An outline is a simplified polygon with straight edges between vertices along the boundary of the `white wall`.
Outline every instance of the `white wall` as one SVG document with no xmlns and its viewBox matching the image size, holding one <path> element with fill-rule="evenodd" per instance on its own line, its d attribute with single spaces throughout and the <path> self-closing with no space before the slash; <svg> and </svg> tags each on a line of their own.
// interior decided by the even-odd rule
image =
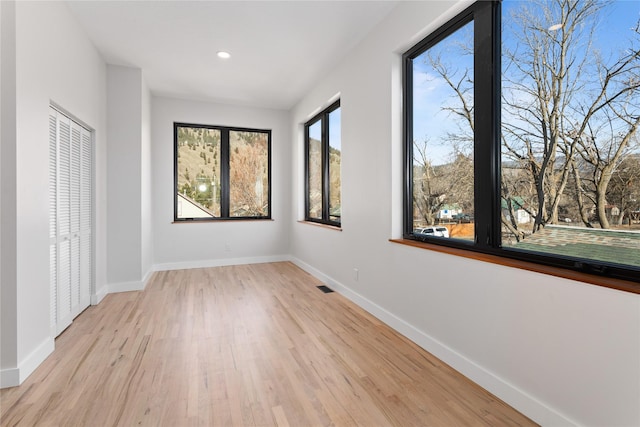
<svg viewBox="0 0 640 427">
<path fill-rule="evenodd" d="M 16 302 L 17 298 L 16 277 L 16 169 L 15 158 L 16 148 L 15 61 L 15 2 L 0 2 L 0 151 L 0 239 L 0 384 L 6 382 L 13 383 L 17 382 L 17 371 L 11 370 L 17 366 L 17 317 Z M 13 373 L 14 378 L 7 378 Z"/>
<path fill-rule="evenodd" d="M 153 215 L 152 194 L 153 190 L 152 177 L 151 138 L 151 95 L 143 75 L 142 77 L 142 83 L 141 148 L 141 251 L 141 271 L 143 275 L 142 281 L 146 281 L 147 276 L 151 273 L 153 262 Z"/>
<path fill-rule="evenodd" d="M 16 201 L 15 246 L 10 253 L 5 252 L 5 217 L 3 211 L 3 258 L 15 256 L 15 282 L 2 282 L 4 305 L 5 290 L 15 294 L 15 320 L 3 325 L 3 339 L 6 328 L 16 334 L 17 342 L 6 349 L 3 345 L 2 385 L 6 386 L 8 382 L 20 382 L 53 350 L 53 340 L 49 328 L 49 273 L 48 232 L 48 114 L 51 100 L 96 130 L 96 242 L 96 278 L 98 287 L 105 281 L 105 214 L 104 195 L 106 171 L 103 155 L 106 143 L 106 83 L 104 62 L 62 2 L 17 2 L 15 6 L 16 64 L 16 97 L 15 180 Z M 5 351 L 12 353 L 13 363 L 6 365 L 4 361 Z M 3 174 L 5 159 L 3 154 Z"/>
<path fill-rule="evenodd" d="M 289 121 L 288 113 L 284 111 L 223 105 L 157 97 L 152 97 L 152 156 L 154 261 L 156 269 L 183 268 L 249 262 L 259 262 L 286 258 L 289 253 L 290 203 L 290 175 L 288 171 L 291 163 Z M 190 222 L 173 224 L 174 202 L 174 155 L 173 126 L 175 122 L 255 128 L 272 130 L 272 168 L 271 172 L 272 220 L 242 221 L 228 221 L 201 223 Z"/>
<path fill-rule="evenodd" d="M 388 239 L 400 237 L 402 220 L 402 151 L 400 59 L 402 52 L 464 8 L 464 4 L 452 2 L 409 2 L 400 4 L 332 73 L 324 78 L 292 111 L 293 154 L 292 165 L 293 196 L 292 213 L 295 219 L 303 218 L 302 125 L 313 111 L 336 93 L 341 93 L 342 121 L 342 233 L 292 221 L 291 252 L 296 262 L 480 384 L 543 425 L 640 426 L 640 296 L 558 278 L 391 243 Z M 359 281 L 352 269 L 359 268 Z"/>
<path fill-rule="evenodd" d="M 108 160 L 108 196 L 107 211 L 109 235 L 108 240 L 108 264 L 107 277 L 109 292 L 138 289 L 143 289 L 145 279 L 150 272 L 152 255 L 151 244 L 152 239 L 149 225 L 151 213 L 150 150 L 150 95 L 143 78 L 142 69 L 110 65 L 107 67 L 108 107 L 108 128 L 109 142 L 107 150 Z"/>
</svg>

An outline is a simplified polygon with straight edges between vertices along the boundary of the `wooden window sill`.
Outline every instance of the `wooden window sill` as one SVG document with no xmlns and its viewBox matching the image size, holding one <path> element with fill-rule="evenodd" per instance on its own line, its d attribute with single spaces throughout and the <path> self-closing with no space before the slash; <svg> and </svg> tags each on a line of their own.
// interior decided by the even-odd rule
<svg viewBox="0 0 640 427">
<path fill-rule="evenodd" d="M 557 267 L 550 266 L 488 254 L 456 248 L 447 247 L 435 244 L 406 239 L 390 239 L 390 242 L 443 253 L 500 265 L 536 272 L 553 276 L 582 282 L 636 294 L 640 294 L 640 284 L 634 282 L 613 278 L 603 277 Z"/>
<path fill-rule="evenodd" d="M 342 231 L 342 227 L 332 225 L 315 222 L 311 221 L 299 220 L 298 223 L 310 225 L 328 229 L 336 231 Z"/>
<path fill-rule="evenodd" d="M 243 218 L 237 217 L 235 218 L 220 218 L 212 219 L 190 220 L 186 220 L 172 221 L 171 224 L 183 224 L 204 223 L 208 224 L 215 223 L 241 222 L 270 221 L 275 221 L 271 218 Z"/>
</svg>

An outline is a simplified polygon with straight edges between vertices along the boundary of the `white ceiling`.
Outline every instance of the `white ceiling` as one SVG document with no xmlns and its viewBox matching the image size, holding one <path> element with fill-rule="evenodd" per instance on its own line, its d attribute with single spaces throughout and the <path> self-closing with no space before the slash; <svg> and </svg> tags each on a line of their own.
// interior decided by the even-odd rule
<svg viewBox="0 0 640 427">
<path fill-rule="evenodd" d="M 145 81 L 154 94 L 173 97 L 289 110 L 310 89 L 315 81 L 325 75 L 379 22 L 391 11 L 398 1 L 148 1 L 69 1 L 68 5 L 108 64 L 142 68 Z M 229 51 L 233 57 L 225 61 L 215 56 L 219 50 Z"/>
</svg>

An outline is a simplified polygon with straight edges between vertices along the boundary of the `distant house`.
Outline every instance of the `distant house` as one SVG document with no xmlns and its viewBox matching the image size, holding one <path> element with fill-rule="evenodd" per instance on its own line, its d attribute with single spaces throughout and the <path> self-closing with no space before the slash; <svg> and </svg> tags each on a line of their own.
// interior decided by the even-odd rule
<svg viewBox="0 0 640 427">
<path fill-rule="evenodd" d="M 443 220 L 451 220 L 455 217 L 453 216 L 462 213 L 462 210 L 456 205 L 444 205 L 439 211 L 436 216 L 438 219 Z"/>
<path fill-rule="evenodd" d="M 508 220 L 511 218 L 511 212 L 512 211 L 515 217 L 515 222 L 518 224 L 523 224 L 531 222 L 532 218 L 528 211 L 524 209 L 526 207 L 526 203 L 522 197 L 513 197 L 510 199 L 511 207 L 511 211 L 510 210 L 506 199 L 502 198 L 501 203 L 501 207 L 503 216 Z"/>
<path fill-rule="evenodd" d="M 177 209 L 177 218 L 211 218 L 215 216 L 212 212 L 203 207 L 194 200 L 190 198 L 183 194 L 177 193 L 178 198 Z"/>
<path fill-rule="evenodd" d="M 609 204 L 608 203 L 605 207 L 605 211 L 607 216 L 609 220 L 615 220 L 620 216 L 621 212 L 619 207 L 615 205 Z"/>
</svg>

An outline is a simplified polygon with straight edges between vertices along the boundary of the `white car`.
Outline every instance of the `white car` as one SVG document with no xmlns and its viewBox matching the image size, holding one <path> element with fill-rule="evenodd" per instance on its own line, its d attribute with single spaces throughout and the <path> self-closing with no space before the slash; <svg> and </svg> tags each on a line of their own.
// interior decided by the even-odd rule
<svg viewBox="0 0 640 427">
<path fill-rule="evenodd" d="M 428 226 L 430 227 L 420 228 L 415 230 L 413 234 L 421 234 L 429 236 L 443 237 L 448 238 L 449 236 L 449 232 L 447 228 L 443 226 Z"/>
</svg>

